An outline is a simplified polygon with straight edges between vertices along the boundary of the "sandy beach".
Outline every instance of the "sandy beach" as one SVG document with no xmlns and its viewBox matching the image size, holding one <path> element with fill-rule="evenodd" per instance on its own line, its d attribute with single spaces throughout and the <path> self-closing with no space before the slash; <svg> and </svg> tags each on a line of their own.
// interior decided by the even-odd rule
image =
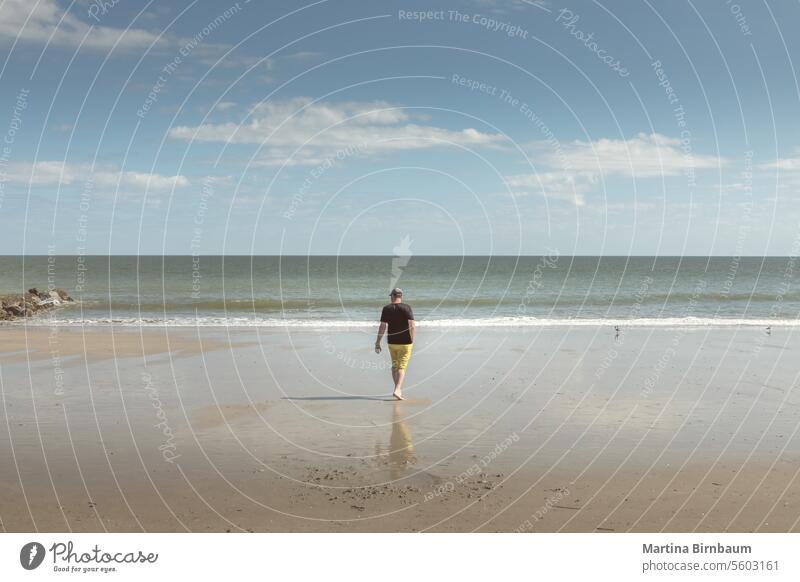
<svg viewBox="0 0 800 582">
<path fill-rule="evenodd" d="M 800 400 L 795 362 L 800 340 L 793 328 L 648 328 L 589 327 L 421 329 L 406 381 L 407 402 L 391 402 L 387 354 L 374 355 L 372 329 L 79 328 L 11 325 L 0 328 L 0 375 L 3 416 L 0 436 L 0 516 L 3 531 L 529 531 L 533 532 L 716 531 L 800 531 Z"/>
</svg>

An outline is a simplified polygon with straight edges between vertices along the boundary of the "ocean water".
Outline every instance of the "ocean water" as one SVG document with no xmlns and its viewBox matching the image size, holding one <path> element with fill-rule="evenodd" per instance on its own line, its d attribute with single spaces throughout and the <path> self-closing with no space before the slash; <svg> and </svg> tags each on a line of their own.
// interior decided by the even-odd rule
<svg viewBox="0 0 800 582">
<path fill-rule="evenodd" d="M 795 258 L 725 257 L 577 257 L 555 255 L 518 257 L 345 256 L 341 257 L 147 256 L 12 256 L 0 257 L 0 292 L 18 292 L 32 288 L 60 287 L 68 291 L 77 302 L 23 322 L 28 325 L 103 325 L 304 326 L 317 327 L 374 325 L 391 287 L 401 286 L 420 326 L 510 326 L 623 324 L 643 326 L 702 325 L 800 325 L 800 291 Z"/>
</svg>

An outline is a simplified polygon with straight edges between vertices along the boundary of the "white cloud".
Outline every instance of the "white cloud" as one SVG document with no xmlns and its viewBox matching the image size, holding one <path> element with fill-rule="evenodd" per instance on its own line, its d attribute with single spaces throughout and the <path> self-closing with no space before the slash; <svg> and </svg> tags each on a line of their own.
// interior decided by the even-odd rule
<svg viewBox="0 0 800 582">
<path fill-rule="evenodd" d="M 760 163 L 759 168 L 767 170 L 800 171 L 800 157 L 796 158 L 782 158 L 772 162 L 761 164 Z"/>
<path fill-rule="evenodd" d="M 113 168 L 97 168 L 93 170 L 89 164 L 71 164 L 61 161 L 40 161 L 35 163 L 18 163 L 10 164 L 5 177 L 6 181 L 40 186 L 86 184 L 90 179 L 94 186 L 118 189 L 135 189 L 142 192 L 146 190 L 157 191 L 168 191 L 172 189 L 188 186 L 191 182 L 183 175 L 169 176 L 131 171 L 120 171 Z"/>
<path fill-rule="evenodd" d="M 681 140 L 655 133 L 651 134 L 640 133 L 631 139 L 601 139 L 589 142 L 577 140 L 567 144 L 558 150 L 546 152 L 544 159 L 549 166 L 575 171 L 599 174 L 618 174 L 635 177 L 645 177 L 678 175 L 692 170 L 716 168 L 729 164 L 726 159 L 716 156 L 700 155 L 689 150 L 688 154 L 683 151 Z"/>
<path fill-rule="evenodd" d="M 501 135 L 484 133 L 472 128 L 456 131 L 414 123 L 418 119 L 405 110 L 380 101 L 373 102 L 313 103 L 310 98 L 298 97 L 286 101 L 262 103 L 252 108 L 250 118 L 242 123 L 212 123 L 195 127 L 181 126 L 170 129 L 169 136 L 174 139 L 214 142 L 256 144 L 270 145 L 262 162 L 269 165 L 280 164 L 298 147 L 302 146 L 303 154 L 293 163 L 313 166 L 338 153 L 352 150 L 389 151 L 423 149 L 445 146 L 449 143 L 467 146 L 490 146 L 500 144 L 504 139 Z"/>
<path fill-rule="evenodd" d="M 757 183 L 760 191 L 770 192 L 775 195 L 780 194 L 783 199 L 790 195 L 793 199 L 800 190 L 800 157 L 792 157 L 788 158 L 780 158 L 774 161 L 757 164 L 756 169 L 764 173 L 753 172 L 752 182 Z M 775 200 L 774 196 L 767 200 Z"/>
<path fill-rule="evenodd" d="M 118 42 L 117 47 L 121 49 L 146 48 L 157 39 L 157 34 L 138 28 L 130 28 L 126 29 L 96 25 L 92 31 L 87 9 L 86 21 L 71 12 L 65 12 L 55 0 L 4 0 L 0 6 L 2 13 L 0 20 L 0 38 L 73 47 L 80 45 L 87 48 L 108 50 Z"/>
<path fill-rule="evenodd" d="M 274 67 L 276 60 L 230 53 L 220 60 L 233 46 L 229 44 L 210 42 L 209 37 L 221 26 L 245 10 L 237 3 L 229 7 L 212 20 L 193 37 L 182 38 L 177 35 L 133 26 L 123 28 L 104 25 L 104 20 L 115 8 L 115 3 L 98 0 L 82 0 L 71 5 L 70 11 L 65 10 L 56 0 L 0 0 L 0 41 L 11 42 L 15 41 L 42 44 L 49 44 L 60 47 L 80 47 L 84 49 L 107 51 L 113 48 L 117 51 L 143 50 L 152 47 L 161 54 L 177 54 L 179 50 L 184 57 L 190 52 L 199 63 L 220 68 L 239 68 L 259 65 L 267 71 Z M 305 60 L 316 57 L 319 53 L 305 51 L 280 56 L 278 60 Z M 156 7 L 143 15 L 143 19 L 150 20 L 165 17 L 171 12 L 169 8 Z"/>
<path fill-rule="evenodd" d="M 535 144 L 534 158 L 550 169 L 546 172 L 507 176 L 506 181 L 509 186 L 529 195 L 543 194 L 548 197 L 568 201 L 578 206 L 585 206 L 585 196 L 598 182 L 599 176 L 620 175 L 635 178 L 643 178 L 679 175 L 701 169 L 710 169 L 728 165 L 729 161 L 721 157 L 696 154 L 689 149 L 685 153 L 681 139 L 655 133 L 651 134 L 640 133 L 629 139 L 599 139 L 591 142 L 578 140 L 556 147 L 550 142 L 539 142 Z"/>
<path fill-rule="evenodd" d="M 545 195 L 546 197 L 570 202 L 577 206 L 585 206 L 584 196 L 590 180 L 586 177 L 570 172 L 541 172 L 532 174 L 523 174 L 508 176 L 505 180 L 509 187 L 520 189 L 512 193 L 516 196 L 537 195 Z"/>
</svg>

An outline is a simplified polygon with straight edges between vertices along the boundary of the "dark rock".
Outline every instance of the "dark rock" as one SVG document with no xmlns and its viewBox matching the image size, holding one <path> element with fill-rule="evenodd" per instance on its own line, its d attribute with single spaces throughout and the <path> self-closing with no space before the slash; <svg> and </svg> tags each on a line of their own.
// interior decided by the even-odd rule
<svg viewBox="0 0 800 582">
<path fill-rule="evenodd" d="M 25 308 L 20 306 L 21 305 L 13 304 L 4 307 L 5 312 L 13 317 L 18 317 L 25 316 L 26 312 Z"/>
<path fill-rule="evenodd" d="M 56 288 L 51 291 L 51 296 L 53 292 L 54 293 L 55 293 L 60 297 L 62 301 L 73 302 L 74 300 L 64 289 L 58 288 Z"/>
<path fill-rule="evenodd" d="M 36 288 L 32 288 L 28 290 L 28 294 L 39 298 L 42 299 L 49 297 L 50 296 L 46 293 L 40 291 Z"/>
<path fill-rule="evenodd" d="M 54 308 L 66 302 L 71 302 L 74 300 L 62 289 L 54 289 L 51 291 L 41 291 L 34 287 L 22 294 L 16 294 L 0 295 L 0 320 L 6 320 L 35 315 L 36 313 Z"/>
</svg>

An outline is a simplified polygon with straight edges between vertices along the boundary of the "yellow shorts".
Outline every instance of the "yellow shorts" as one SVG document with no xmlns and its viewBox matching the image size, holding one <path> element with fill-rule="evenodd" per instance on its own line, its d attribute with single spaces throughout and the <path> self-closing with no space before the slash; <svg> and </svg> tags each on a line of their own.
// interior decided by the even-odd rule
<svg viewBox="0 0 800 582">
<path fill-rule="evenodd" d="M 390 354 L 392 363 L 392 370 L 396 371 L 400 369 L 406 369 L 413 348 L 413 344 L 388 344 Z"/>
</svg>

